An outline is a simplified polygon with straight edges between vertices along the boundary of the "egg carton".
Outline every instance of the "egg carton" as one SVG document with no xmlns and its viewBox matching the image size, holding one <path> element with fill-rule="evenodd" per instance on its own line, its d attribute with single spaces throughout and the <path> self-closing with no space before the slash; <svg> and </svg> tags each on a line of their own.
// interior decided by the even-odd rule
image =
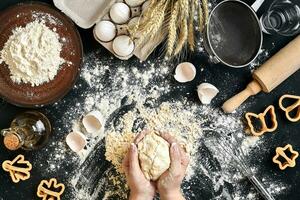
<svg viewBox="0 0 300 200">
<path fill-rule="evenodd" d="M 93 32 L 95 39 L 118 58 L 126 61 L 134 55 L 142 61 L 146 60 L 147 58 L 153 51 L 165 38 L 165 34 L 161 31 L 155 38 L 147 40 L 141 44 L 137 46 L 134 41 L 131 40 L 129 36 L 128 27 L 131 26 L 138 21 L 142 13 L 147 7 L 149 1 L 145 0 L 53 0 L 55 6 L 67 15 L 80 27 L 86 29 L 90 28 L 95 25 Z"/>
</svg>

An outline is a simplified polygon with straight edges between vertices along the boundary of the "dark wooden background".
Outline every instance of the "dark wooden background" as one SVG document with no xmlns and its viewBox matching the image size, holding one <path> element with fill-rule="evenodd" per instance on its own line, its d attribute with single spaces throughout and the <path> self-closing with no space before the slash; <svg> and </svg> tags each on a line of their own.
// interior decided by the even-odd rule
<svg viewBox="0 0 300 200">
<path fill-rule="evenodd" d="M 267 174 L 278 180 L 291 186 L 287 193 L 283 193 L 276 197 L 276 199 L 289 200 L 296 200 L 300 199 L 300 194 L 299 190 L 300 184 L 300 159 L 297 160 L 297 167 L 281 171 L 271 162 L 276 146 L 282 146 L 288 143 L 292 144 L 296 150 L 300 151 L 300 123 L 292 123 L 286 120 L 283 114 L 278 115 L 279 127 L 275 134 L 269 134 L 264 137 L 265 143 L 270 150 L 267 154 L 263 154 L 257 164 L 260 165 L 260 174 Z M 244 88 L 251 79 L 251 75 L 249 67 L 238 69 L 229 68 L 220 64 L 214 65 L 207 64 L 207 56 L 203 54 L 194 54 L 188 56 L 188 60 L 197 65 L 204 62 L 208 67 L 200 77 L 196 77 L 196 81 L 189 84 L 185 87 L 186 91 L 182 96 L 190 96 L 196 100 L 197 98 L 194 91 L 198 81 L 205 80 L 217 86 L 221 92 L 220 97 L 214 103 L 214 107 L 219 107 L 229 97 Z M 7 200 L 15 200 L 20 199 L 24 200 L 37 199 L 35 195 L 36 187 L 43 176 L 43 169 L 33 171 L 31 182 L 27 181 L 17 184 L 13 184 L 8 178 L 8 174 L 0 169 L 0 199 Z M 274 104 L 278 109 L 278 100 L 280 96 L 287 93 L 300 95 L 300 70 L 269 94 L 262 93 L 250 99 L 253 102 L 248 109 L 256 113 L 261 112 L 267 105 Z M 24 110 L 9 104 L 0 99 L 0 129 L 8 127 L 14 116 Z M 264 35 L 263 49 L 268 49 L 270 56 L 277 52 L 281 48 L 294 38 L 288 37 Z M 84 30 L 79 28 L 84 46 L 85 53 L 99 49 L 103 52 L 103 57 L 110 54 L 94 40 L 92 33 L 92 29 Z M 0 142 L 0 163 L 7 159 L 12 159 L 19 153 L 25 153 L 21 150 L 16 152 L 8 152 Z M 0 0 L 0 12 L 6 8 L 19 2 L 25 2 L 17 0 Z M 70 105 L 75 105 L 77 92 L 72 90 L 65 98 L 65 100 L 75 103 Z M 259 17 L 272 1 L 267 0 L 258 13 Z M 64 136 L 54 131 L 51 141 L 55 141 L 56 138 Z M 52 107 L 51 105 L 41 109 L 44 112 L 51 113 Z M 30 157 L 35 154 L 39 154 L 38 150 L 37 152 L 25 152 L 26 156 Z M 209 196 L 202 196 L 200 192 L 197 199 L 209 199 Z M 43 164 L 47 166 L 46 160 L 41 159 L 35 162 Z M 55 118 L 58 119 L 64 111 L 55 114 Z M 154 53 L 149 59 L 154 59 L 158 53 Z M 63 125 L 54 122 L 53 126 L 58 127 Z M 254 0 L 244 0 L 250 5 Z M 223 77 L 223 73 L 230 73 L 230 76 Z M 49 0 L 45 0 L 42 2 L 53 3 Z M 136 62 L 134 58 L 127 62 Z M 59 173 L 52 176 L 60 175 L 60 171 Z M 71 169 L 65 168 L 65 170 L 73 170 Z M 223 94 L 222 91 L 228 91 Z M 54 118 L 52 115 L 49 119 Z"/>
</svg>

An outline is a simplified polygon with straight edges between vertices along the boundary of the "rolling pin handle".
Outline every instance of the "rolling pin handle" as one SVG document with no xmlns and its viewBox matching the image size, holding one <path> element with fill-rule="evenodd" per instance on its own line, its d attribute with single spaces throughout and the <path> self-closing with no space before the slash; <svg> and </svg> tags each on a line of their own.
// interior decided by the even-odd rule
<svg viewBox="0 0 300 200">
<path fill-rule="evenodd" d="M 225 113 L 231 113 L 237 109 L 242 103 L 250 97 L 250 96 L 255 95 L 261 91 L 262 89 L 261 87 L 257 81 L 254 80 L 248 84 L 246 88 L 246 89 L 234 96 L 228 100 L 223 104 L 222 108 Z"/>
</svg>

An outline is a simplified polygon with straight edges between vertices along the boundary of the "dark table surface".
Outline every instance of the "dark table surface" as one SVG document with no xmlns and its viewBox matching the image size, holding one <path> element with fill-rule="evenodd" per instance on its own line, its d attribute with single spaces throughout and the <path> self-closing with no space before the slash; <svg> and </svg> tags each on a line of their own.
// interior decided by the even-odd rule
<svg viewBox="0 0 300 200">
<path fill-rule="evenodd" d="M 270 149 L 269 154 L 263 156 L 259 162 L 262 166 L 263 172 L 270 173 L 278 180 L 291 186 L 288 192 L 280 194 L 275 199 L 290 200 L 296 200 L 300 199 L 300 194 L 299 190 L 300 184 L 300 159 L 297 160 L 297 167 L 281 171 L 270 162 L 273 155 L 275 147 L 284 145 L 288 143 L 292 144 L 296 150 L 300 151 L 300 123 L 292 123 L 286 120 L 283 115 L 280 115 L 278 121 L 280 125 L 277 131 L 278 134 L 266 136 L 266 140 L 270 137 Z M 229 68 L 220 64 L 213 65 L 208 63 L 207 55 L 203 53 L 188 54 L 187 60 L 195 64 L 205 63 L 208 66 L 204 73 L 193 82 L 185 87 L 186 93 L 181 94 L 184 96 L 192 96 L 192 98 L 197 99 L 195 92 L 193 92 L 199 81 L 205 80 L 217 86 L 222 91 L 226 91 L 226 93 L 221 92 L 220 97 L 215 101 L 213 106 L 220 107 L 227 98 L 244 88 L 251 79 L 251 72 L 249 67 L 238 69 Z M 31 181 L 14 184 L 9 180 L 6 172 L 0 169 L 0 199 L 8 200 L 21 199 L 23 200 L 36 199 L 35 193 L 36 187 L 42 178 L 48 178 L 43 176 L 43 169 L 33 170 Z M 260 112 L 268 105 L 272 104 L 278 107 L 278 100 L 280 96 L 287 93 L 300 95 L 300 71 L 298 71 L 273 91 L 269 94 L 260 93 L 255 97 L 250 97 L 251 104 L 248 109 L 256 113 Z M 8 127 L 11 121 L 16 114 L 26 110 L 26 109 L 16 107 L 0 99 L 0 129 Z M 294 38 L 271 35 L 264 35 L 263 49 L 267 49 L 269 53 L 268 57 L 272 55 Z M 100 49 L 105 56 L 110 54 L 94 40 L 91 29 L 85 30 L 79 28 L 84 46 L 84 54 Z M 0 143 L 0 160 L 1 164 L 5 160 L 14 158 L 19 153 L 23 153 L 29 158 L 40 152 L 22 152 L 24 151 L 11 152 L 7 150 Z M 75 105 L 78 91 L 71 90 L 68 95 L 64 97 L 64 100 L 71 102 L 68 106 Z M 55 117 L 50 116 L 50 119 L 58 119 L 63 115 L 63 111 L 54 111 L 51 105 L 40 110 L 46 113 L 50 113 L 55 112 Z M 6 8 L 19 2 L 25 2 L 16 0 L 1 0 L 0 5 L 0 12 Z M 257 13 L 259 17 L 266 9 L 271 1 L 268 0 Z M 54 132 L 53 137 L 50 142 L 54 141 L 58 137 L 65 137 Z M 41 158 L 38 162 L 47 166 L 47 161 Z M 159 52 L 155 52 L 149 59 L 155 59 Z M 58 122 L 53 124 L 54 128 L 60 127 L 62 125 Z M 195 199 L 207 199 L 210 197 L 200 196 Z M 248 0 L 244 2 L 251 4 L 254 0 Z M 221 75 L 228 72 L 231 76 L 223 76 Z M 136 58 L 132 58 L 129 62 L 135 62 Z M 266 57 L 259 58 L 261 63 Z M 67 167 L 63 170 L 73 170 Z M 52 1 L 43 1 L 52 4 Z M 66 195 L 63 199 L 69 199 Z M 61 173 L 58 172 L 53 176 Z"/>
</svg>

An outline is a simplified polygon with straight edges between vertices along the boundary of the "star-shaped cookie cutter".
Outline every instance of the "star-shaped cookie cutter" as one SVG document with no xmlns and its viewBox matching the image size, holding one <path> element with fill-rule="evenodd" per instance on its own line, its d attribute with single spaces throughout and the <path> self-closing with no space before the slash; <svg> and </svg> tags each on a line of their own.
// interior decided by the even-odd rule
<svg viewBox="0 0 300 200">
<path fill-rule="evenodd" d="M 30 178 L 30 171 L 32 168 L 32 166 L 29 161 L 25 161 L 24 155 L 18 155 L 15 159 L 11 161 L 7 160 L 2 163 L 2 166 L 3 170 L 9 172 L 11 178 L 14 183 L 18 183 L 21 180 L 26 180 Z M 26 166 L 24 167 L 20 167 L 15 165 L 17 164 L 18 165 Z"/>
<path fill-rule="evenodd" d="M 293 95 L 287 94 L 285 95 L 283 95 L 279 100 L 279 107 L 284 111 L 286 116 L 288 120 L 292 122 L 296 122 L 300 120 L 300 96 Z M 289 107 L 284 107 L 283 104 L 284 99 L 288 99 L 295 100 L 297 101 L 291 105 L 287 106 Z M 295 110 L 296 108 L 297 110 L 296 115 L 293 117 L 289 114 Z"/>
<path fill-rule="evenodd" d="M 272 132 L 276 130 L 278 126 L 278 123 L 276 117 L 275 109 L 273 105 L 271 105 L 267 107 L 263 113 L 256 114 L 250 112 L 246 113 L 245 117 L 247 121 L 248 127 L 250 128 L 250 132 L 255 136 L 260 136 L 265 133 L 268 132 Z M 257 118 L 259 119 L 262 125 L 261 130 L 257 131 L 255 129 L 251 119 L 252 117 Z M 266 121 L 265 117 L 268 112 L 270 112 L 271 118 L 273 124 L 272 127 L 268 127 Z"/>
<path fill-rule="evenodd" d="M 276 154 L 273 158 L 273 162 L 279 165 L 279 168 L 282 170 L 286 169 L 288 167 L 295 167 L 296 163 L 296 159 L 299 155 L 299 153 L 298 152 L 293 150 L 292 145 L 288 144 L 284 147 L 277 147 L 276 150 Z M 290 158 L 287 156 L 285 152 L 287 150 L 289 150 L 291 154 L 292 154 Z M 284 158 L 287 161 L 283 162 L 282 162 L 279 160 L 278 159 L 280 156 Z"/>
<path fill-rule="evenodd" d="M 62 199 L 60 197 L 63 193 L 65 189 L 65 185 L 61 183 L 57 183 L 57 179 L 53 178 L 52 177 L 49 181 L 47 180 L 42 180 L 39 185 L 37 191 L 37 196 L 41 198 L 43 199 L 41 200 L 58 200 Z"/>
</svg>

